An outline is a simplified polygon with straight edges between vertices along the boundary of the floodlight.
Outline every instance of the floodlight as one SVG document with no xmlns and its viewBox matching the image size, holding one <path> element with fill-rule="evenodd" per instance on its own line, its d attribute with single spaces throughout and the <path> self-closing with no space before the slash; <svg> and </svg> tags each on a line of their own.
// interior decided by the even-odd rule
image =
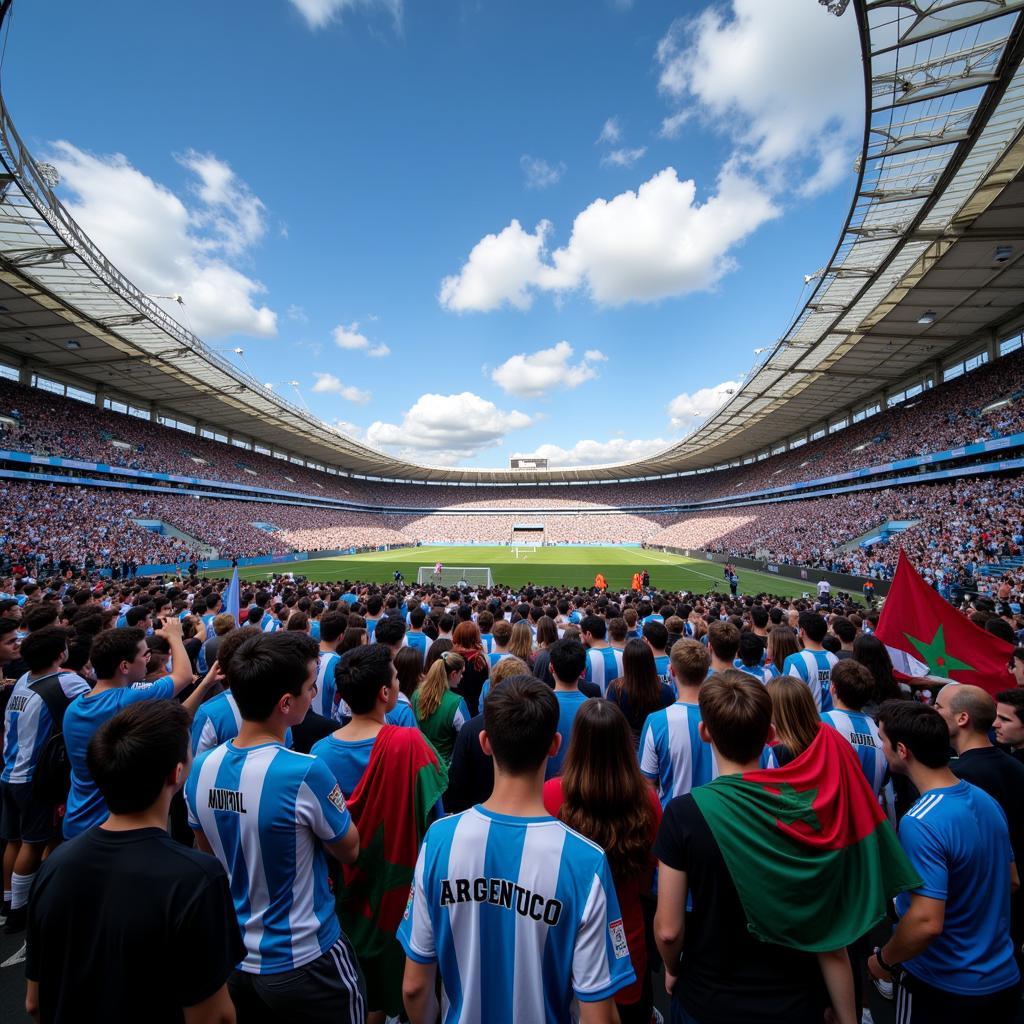
<svg viewBox="0 0 1024 1024">
<path fill-rule="evenodd" d="M 918 318 L 917 323 L 921 325 L 931 325 L 936 321 L 937 317 L 936 311 L 929 310 L 925 312 Z"/>
</svg>

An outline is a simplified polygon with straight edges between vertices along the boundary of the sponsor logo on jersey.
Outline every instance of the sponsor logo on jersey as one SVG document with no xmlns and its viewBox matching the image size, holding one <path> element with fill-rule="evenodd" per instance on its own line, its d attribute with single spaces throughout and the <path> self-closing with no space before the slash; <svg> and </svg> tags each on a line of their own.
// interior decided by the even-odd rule
<svg viewBox="0 0 1024 1024">
<path fill-rule="evenodd" d="M 336 784 L 327 796 L 328 801 L 340 812 L 345 810 L 346 806 L 343 794 L 338 784 Z"/>
<path fill-rule="evenodd" d="M 614 955 L 616 959 L 621 959 L 629 955 L 628 947 L 622 919 L 621 918 L 609 923 L 609 931 L 612 941 Z"/>
</svg>

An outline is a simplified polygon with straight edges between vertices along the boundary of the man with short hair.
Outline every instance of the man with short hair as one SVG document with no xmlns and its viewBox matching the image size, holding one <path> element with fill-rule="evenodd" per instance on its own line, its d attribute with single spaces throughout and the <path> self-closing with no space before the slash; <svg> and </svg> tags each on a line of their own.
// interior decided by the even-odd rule
<svg viewBox="0 0 1024 1024">
<path fill-rule="evenodd" d="M 88 743 L 100 725 L 128 705 L 141 700 L 173 698 L 193 681 L 190 661 L 182 641 L 181 620 L 170 618 L 156 634 L 169 642 L 173 671 L 142 690 L 131 685 L 145 679 L 149 654 L 145 636 L 141 628 L 133 627 L 103 631 L 94 638 L 90 652 L 90 661 L 96 676 L 96 684 L 71 704 L 65 714 L 63 731 L 71 770 L 71 785 L 63 827 L 64 837 L 70 839 L 101 823 L 107 816 L 106 805 L 89 772 L 87 757 Z"/>
<path fill-rule="evenodd" d="M 645 622 L 643 629 L 643 639 L 653 654 L 657 673 L 663 679 L 667 679 L 669 668 L 669 657 L 666 651 L 668 643 L 668 631 L 662 618 L 651 616 Z"/>
<path fill-rule="evenodd" d="M 176 702 L 160 700 L 133 704 L 100 725 L 88 744 L 89 770 L 110 813 L 105 822 L 57 848 L 39 870 L 29 914 L 26 952 L 27 1010 L 37 1020 L 48 1022 L 102 1019 L 195 1024 L 226 1024 L 236 1019 L 225 982 L 244 952 L 224 870 L 216 859 L 175 842 L 166 833 L 170 804 L 188 774 L 190 764 L 188 712 Z"/>
<path fill-rule="evenodd" d="M 485 702 L 481 743 L 495 763 L 495 788 L 487 802 L 432 824 L 421 847 L 407 909 L 397 935 L 407 955 L 403 988 L 405 1005 L 411 1024 L 432 1024 L 436 1020 L 435 979 L 440 971 L 447 1022 L 569 1020 L 571 998 L 578 1000 L 580 1024 L 610 1024 L 616 1017 L 612 995 L 635 980 L 615 891 L 603 850 L 546 813 L 542 798 L 546 760 L 558 751 L 558 701 L 549 687 L 530 676 L 516 676 L 494 690 Z M 507 956 L 504 966 L 495 963 L 496 950 Z"/>
<path fill-rule="evenodd" d="M 409 627 L 405 637 L 406 645 L 418 651 L 421 657 L 421 662 L 425 663 L 427 652 L 431 644 L 431 640 L 423 631 L 425 616 L 423 609 L 417 605 L 411 608 L 408 613 Z M 493 624 L 493 617 L 488 611 L 480 614 L 480 621 L 483 622 L 485 614 L 487 618 L 486 624 L 488 631 Z M 484 644 L 486 653 L 490 653 L 492 639 L 489 634 Z"/>
<path fill-rule="evenodd" d="M 511 640 L 512 630 L 511 624 L 506 619 L 498 619 L 493 626 L 493 643 L 491 653 L 487 655 L 489 664 L 489 668 L 493 669 L 503 658 L 512 656 L 507 647 Z"/>
<path fill-rule="evenodd" d="M 770 669 L 763 667 L 765 644 L 763 638 L 748 630 L 744 630 L 740 635 L 736 658 L 733 663 L 733 667 L 752 676 L 766 685 L 772 678 L 772 673 Z"/>
<path fill-rule="evenodd" d="M 315 1022 L 364 1018 L 365 992 L 355 955 L 341 932 L 329 887 L 325 850 L 340 863 L 352 863 L 359 854 L 359 840 L 337 781 L 320 758 L 291 751 L 284 744 L 287 729 L 304 721 L 316 689 L 316 643 L 297 631 L 249 638 L 234 655 L 231 664 L 232 689 L 243 721 L 237 737 L 197 758 L 185 788 L 190 821 L 201 849 L 214 853 L 226 869 L 247 954 L 227 982 L 241 1023 L 274 1017 Z"/>
<path fill-rule="evenodd" d="M 588 697 L 579 691 L 578 682 L 586 667 L 586 650 L 580 641 L 573 639 L 559 639 L 548 647 L 550 671 L 554 679 L 554 693 L 559 705 L 559 715 L 558 732 L 561 737 L 561 744 L 558 751 L 548 759 L 546 778 L 550 779 L 560 774 L 570 739 L 573 721 Z"/>
<path fill-rule="evenodd" d="M 372 634 L 374 642 L 389 648 L 393 657 L 401 647 L 405 646 L 406 628 L 404 620 L 398 616 L 385 615 L 377 621 Z"/>
<path fill-rule="evenodd" d="M 318 688 L 310 708 L 316 713 L 327 718 L 336 717 L 338 704 L 335 677 L 336 666 L 340 660 L 337 650 L 347 625 L 348 617 L 337 612 L 328 612 L 322 618 L 320 624 L 319 657 L 316 684 Z"/>
<path fill-rule="evenodd" d="M 857 631 L 853 622 L 845 616 L 835 615 L 831 623 L 831 631 L 840 641 L 840 650 L 835 652 L 835 657 L 840 661 L 853 659 L 853 645 Z"/>
<path fill-rule="evenodd" d="M 1016 686 L 1024 688 L 1024 647 L 1016 646 L 1009 663 L 1009 672 L 1013 679 Z"/>
<path fill-rule="evenodd" d="M 898 982 L 897 1013 L 900 1024 L 960 1024 L 967 1020 L 1011 1024 L 1019 1007 L 1020 979 L 1010 935 L 1010 896 L 1020 886 L 1006 820 L 996 801 L 984 791 L 957 778 L 949 768 L 949 729 L 940 712 L 914 701 L 886 700 L 878 713 L 879 730 L 890 771 L 908 776 L 921 796 L 900 822 L 899 839 L 923 885 L 897 897 L 896 907 L 900 920 L 889 940 L 867 961 L 874 979 Z"/>
<path fill-rule="evenodd" d="M 90 685 L 76 673 L 61 670 L 67 655 L 67 633 L 62 627 L 48 626 L 32 632 L 21 645 L 20 652 L 29 669 L 16 683 L 4 713 L 3 728 L 3 763 L 0 772 L 0 836 L 6 844 L 3 859 L 5 931 L 12 934 L 25 928 L 30 888 L 47 846 L 57 835 L 56 808 L 34 791 L 34 776 L 45 745 L 54 731 L 61 732 L 60 716 L 74 698 L 88 691 Z"/>
<path fill-rule="evenodd" d="M 830 687 L 831 673 L 839 659 L 823 647 L 822 642 L 827 631 L 827 624 L 819 613 L 805 611 L 798 614 L 798 635 L 804 649 L 786 657 L 781 674 L 800 678 L 809 688 L 819 712 L 832 710 Z"/>
<path fill-rule="evenodd" d="M 858 662 L 849 659 L 838 663 L 832 671 L 830 682 L 831 710 L 821 713 L 821 720 L 838 731 L 851 745 L 857 755 L 866 779 L 876 796 L 881 795 L 889 780 L 888 767 L 875 721 L 863 712 L 863 708 L 870 700 L 875 687 L 875 681 L 869 670 Z"/>
<path fill-rule="evenodd" d="M 606 695 L 609 684 L 622 674 L 622 666 L 623 652 L 611 647 L 606 640 L 606 621 L 598 615 L 590 614 L 583 619 L 580 625 L 582 640 L 587 649 L 585 680 L 599 686 L 602 696 Z"/>
<path fill-rule="evenodd" d="M 1024 687 L 999 692 L 995 696 L 997 703 L 995 720 L 993 726 L 997 742 L 1008 748 L 1008 752 L 1016 759 L 1024 763 Z"/>
<path fill-rule="evenodd" d="M 710 673 L 719 673 L 733 670 L 738 651 L 741 635 L 739 629 L 731 623 L 719 620 L 715 620 L 710 623 L 707 636 L 710 653 Z"/>
</svg>

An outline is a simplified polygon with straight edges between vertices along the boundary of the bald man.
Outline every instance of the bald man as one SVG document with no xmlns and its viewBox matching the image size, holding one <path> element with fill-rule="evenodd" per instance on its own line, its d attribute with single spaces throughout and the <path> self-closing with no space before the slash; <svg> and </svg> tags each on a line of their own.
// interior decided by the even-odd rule
<svg viewBox="0 0 1024 1024">
<path fill-rule="evenodd" d="M 946 722 L 951 744 L 958 756 L 949 762 L 951 770 L 960 778 L 984 790 L 998 802 L 1006 815 L 1015 859 L 1018 864 L 1024 863 L 1024 763 L 995 747 L 989 740 L 989 734 L 996 716 L 996 703 L 992 696 L 977 686 L 947 683 L 939 692 L 935 706 Z M 1024 967 L 1020 951 L 1024 937 L 1024 897 L 1019 889 L 1011 898 L 1011 929 L 1019 966 Z"/>
</svg>

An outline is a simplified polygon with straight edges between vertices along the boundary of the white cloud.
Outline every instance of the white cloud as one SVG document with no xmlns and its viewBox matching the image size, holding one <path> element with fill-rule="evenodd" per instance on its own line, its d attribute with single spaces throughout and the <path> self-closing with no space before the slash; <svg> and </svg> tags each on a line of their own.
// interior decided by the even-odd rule
<svg viewBox="0 0 1024 1024">
<path fill-rule="evenodd" d="M 606 120 L 596 141 L 597 144 L 615 144 L 621 139 L 621 127 L 617 117 L 611 117 Z"/>
<path fill-rule="evenodd" d="M 646 153 L 646 147 L 640 147 L 636 148 L 619 148 L 611 151 L 602 157 L 601 164 L 606 165 L 624 167 L 630 167 Z"/>
<path fill-rule="evenodd" d="M 329 426 L 348 437 L 365 443 L 365 430 L 357 425 L 342 419 L 336 419 L 328 423 Z"/>
<path fill-rule="evenodd" d="M 544 189 L 557 183 L 561 179 L 567 167 L 563 161 L 554 166 L 541 158 L 523 154 L 520 160 L 520 165 L 524 173 L 527 188 Z"/>
<path fill-rule="evenodd" d="M 507 393 L 523 397 L 538 397 L 557 387 L 570 390 L 597 376 L 597 371 L 590 363 L 603 361 L 607 357 L 594 349 L 585 353 L 583 361 L 574 365 L 569 363 L 574 350 L 564 339 L 551 348 L 540 350 L 530 355 L 518 354 L 511 357 L 491 373 L 492 380 Z"/>
<path fill-rule="evenodd" d="M 850 174 L 863 129 L 863 77 L 854 17 L 836 18 L 810 8 L 804 0 L 732 0 L 728 11 L 711 6 L 694 19 L 677 19 L 657 47 L 661 91 L 683 107 L 665 123 L 674 122 L 690 104 L 697 103 L 708 121 L 734 138 L 739 158 L 761 171 L 774 171 L 795 158 L 805 158 L 815 165 L 809 186 L 811 193 L 828 189 Z"/>
<path fill-rule="evenodd" d="M 342 349 L 353 351 L 364 351 L 367 356 L 377 358 L 389 355 L 391 350 L 387 345 L 383 344 L 372 345 L 368 338 L 359 331 L 359 322 L 354 322 L 346 326 L 342 324 L 335 327 L 332 333 L 335 343 Z"/>
<path fill-rule="evenodd" d="M 476 455 L 481 450 L 500 445 L 508 432 L 528 427 L 534 421 L 530 416 L 516 410 L 506 411 L 500 409 L 491 402 L 469 392 L 451 395 L 423 394 L 404 414 L 401 424 L 374 421 L 366 431 L 366 438 L 370 443 L 392 449 L 405 458 L 428 458 L 445 465 Z"/>
<path fill-rule="evenodd" d="M 286 314 L 287 318 L 291 321 L 304 324 L 309 322 L 309 317 L 302 305 L 292 304 L 287 307 Z"/>
<path fill-rule="evenodd" d="M 671 420 L 671 424 L 674 428 L 691 429 L 699 425 L 729 399 L 729 392 L 737 391 L 742 383 L 735 381 L 726 381 L 712 387 L 702 388 L 692 393 L 680 393 L 669 403 L 668 410 Z"/>
<path fill-rule="evenodd" d="M 668 448 L 671 442 L 660 438 L 631 440 L 617 437 L 605 442 L 593 440 L 581 440 L 570 448 L 564 448 L 554 444 L 543 444 L 531 452 L 514 452 L 510 458 L 547 458 L 551 467 L 562 467 L 612 464 L 645 458 Z"/>
<path fill-rule="evenodd" d="M 121 154 L 98 156 L 83 151 L 63 140 L 52 145 L 47 158 L 60 172 L 68 210 L 112 262 L 148 295 L 183 295 L 184 313 L 173 301 L 155 300 L 202 337 L 215 338 L 236 333 L 267 337 L 277 334 L 277 315 L 267 305 L 256 305 L 265 287 L 229 263 L 256 243 L 264 232 L 264 206 L 224 162 L 211 155 L 187 154 L 181 162 L 196 175 L 195 203 L 188 205 L 171 190 L 139 171 Z"/>
<path fill-rule="evenodd" d="M 585 361 L 592 362 L 606 362 L 608 357 L 599 350 L 593 349 L 585 350 L 584 357 Z"/>
<path fill-rule="evenodd" d="M 291 0 L 291 2 L 304 18 L 309 28 L 313 30 L 323 28 L 341 16 L 344 12 L 357 8 L 363 8 L 371 10 L 379 9 L 390 15 L 396 24 L 401 22 L 403 7 L 403 0 Z"/>
<path fill-rule="evenodd" d="M 354 386 L 347 386 L 335 375 L 328 373 L 318 373 L 314 373 L 315 381 L 312 391 L 316 393 L 329 393 L 336 394 L 346 400 L 359 404 L 366 404 L 372 396 L 370 392 Z"/>
<path fill-rule="evenodd" d="M 488 235 L 476 245 L 458 274 L 443 279 L 439 297 L 442 306 L 454 311 L 490 311 L 506 304 L 522 310 L 530 307 L 536 290 L 563 292 L 586 286 L 593 300 L 601 305 L 621 305 L 631 301 L 644 302 L 711 288 L 736 265 L 730 251 L 764 222 L 778 216 L 779 211 L 763 188 L 728 165 L 718 179 L 716 192 L 700 204 L 694 180 L 680 181 L 673 167 L 665 168 L 634 191 L 626 191 L 609 200 L 597 199 L 576 217 L 568 244 L 548 255 L 545 242 L 552 226 L 543 220 L 531 235 L 515 219 L 497 235 Z"/>
<path fill-rule="evenodd" d="M 659 132 L 660 137 L 666 139 L 676 139 L 680 133 L 683 126 L 693 118 L 695 112 L 692 107 L 680 111 L 663 119 Z"/>
</svg>

